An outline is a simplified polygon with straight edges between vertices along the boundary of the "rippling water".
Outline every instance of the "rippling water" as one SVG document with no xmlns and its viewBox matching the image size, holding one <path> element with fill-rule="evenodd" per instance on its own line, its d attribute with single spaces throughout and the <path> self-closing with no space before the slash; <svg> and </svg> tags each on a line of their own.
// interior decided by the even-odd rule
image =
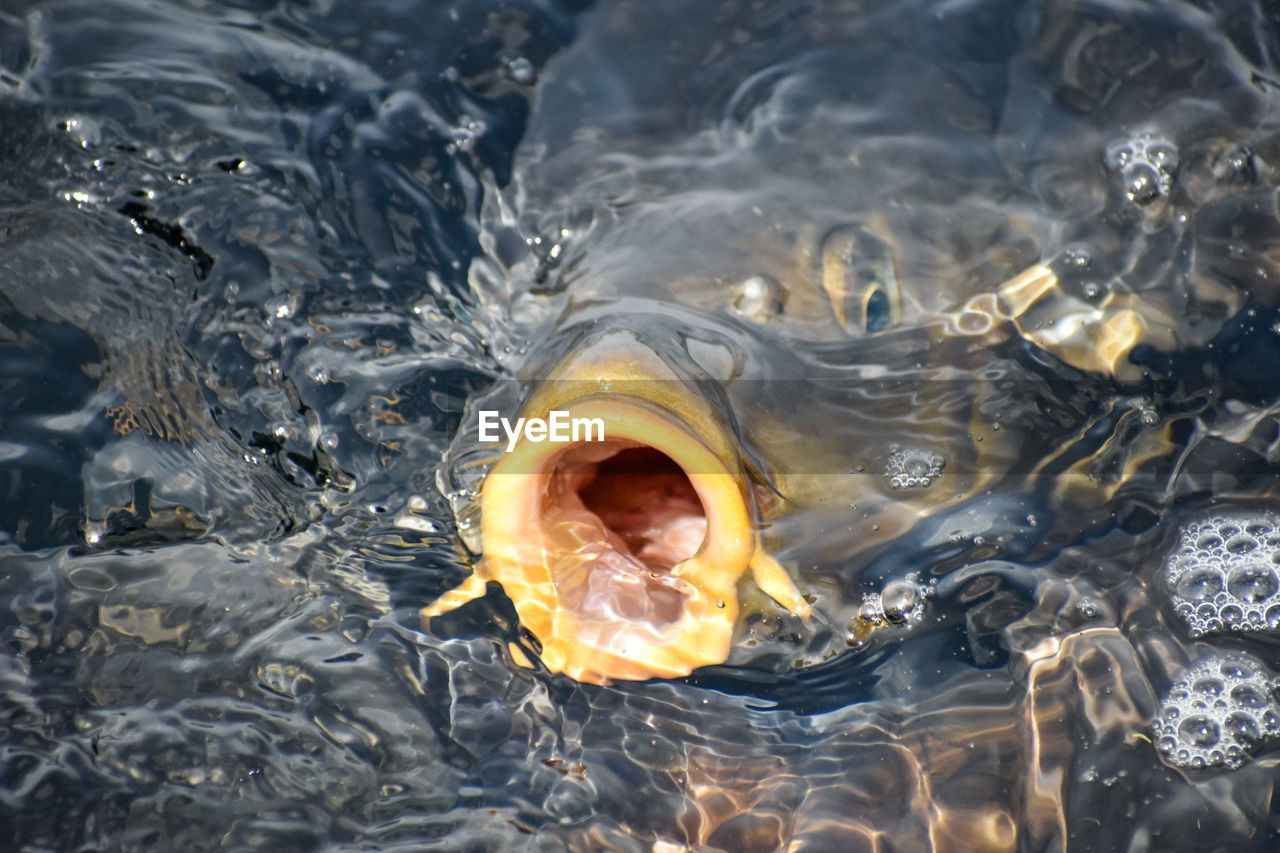
<svg viewBox="0 0 1280 853">
<path fill-rule="evenodd" d="M 1280 812 L 1272 803 L 1280 741 L 1277 475 L 1280 471 L 1280 211 L 1280 7 L 1270 2 L 838 2 L 826 3 L 326 2 L 2 2 L 0 10 L 0 845 L 13 850 L 1268 850 L 1280 843 Z M 760 480 L 794 500 L 766 532 L 822 614 L 811 626 L 756 601 L 729 661 L 682 680 L 591 686 L 515 665 L 507 644 L 524 642 L 511 604 L 498 590 L 422 630 L 418 610 L 468 573 L 476 404 L 521 393 L 511 378 L 536 370 L 566 320 L 594 312 L 647 329 L 681 327 L 671 344 L 718 376 Z M 1061 298 L 1021 334 L 938 334 L 934 319 L 1039 261 L 1059 274 Z M 862 328 L 835 325 L 814 272 L 833 233 L 902 288 L 900 307 L 870 303 Z M 1111 375 L 1048 331 L 1111 295 L 1162 319 Z"/>
</svg>

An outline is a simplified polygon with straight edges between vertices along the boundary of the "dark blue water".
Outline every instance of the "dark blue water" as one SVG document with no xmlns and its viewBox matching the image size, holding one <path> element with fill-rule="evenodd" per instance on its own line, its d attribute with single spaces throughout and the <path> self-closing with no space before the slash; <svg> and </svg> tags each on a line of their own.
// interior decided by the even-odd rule
<svg viewBox="0 0 1280 853">
<path fill-rule="evenodd" d="M 19 850 L 1268 850 L 1276 846 L 1277 641 L 1280 310 L 1280 7 L 1268 2 L 599 3 L 67 2 L 0 2 L 0 848 Z M 475 479 L 471 416 L 479 400 L 512 399 L 584 316 L 646 329 L 681 329 L 665 340 L 710 373 L 733 364 L 721 401 L 762 487 L 789 497 L 768 533 L 823 617 L 811 627 L 755 600 L 729 660 L 684 679 L 595 687 L 513 663 L 508 643 L 530 644 L 499 590 L 422 630 L 418 611 L 470 571 Z M 870 302 L 861 325 L 836 324 L 815 272 L 831 234 L 854 235 L 853 260 L 897 280 L 902 298 Z M 1061 282 L 1035 313 L 975 334 L 958 310 L 1038 262 Z M 1098 368 L 1101 332 L 1054 332 L 1131 307 L 1146 325 L 1114 368 Z M 859 635 L 859 614 L 900 582 L 925 596 L 911 620 Z M 889 469 L 915 449 L 945 461 L 945 476 L 895 490 Z M 734 295 L 754 276 L 786 295 L 756 312 Z"/>
</svg>

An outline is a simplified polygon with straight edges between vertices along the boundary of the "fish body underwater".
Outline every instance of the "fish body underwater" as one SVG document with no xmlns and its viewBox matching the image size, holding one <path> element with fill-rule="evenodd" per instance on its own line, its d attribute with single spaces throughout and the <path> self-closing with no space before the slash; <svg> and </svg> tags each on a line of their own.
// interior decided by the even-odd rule
<svg viewBox="0 0 1280 853">
<path fill-rule="evenodd" d="M 479 516 L 479 536 L 468 543 L 482 556 L 472 577 L 423 611 L 427 621 L 484 594 L 489 580 L 502 585 L 550 670 L 589 682 L 688 675 L 694 668 L 728 660 L 743 577 L 812 630 L 811 607 L 795 586 L 796 567 L 852 560 L 936 514 L 953 512 L 991 489 L 1049 488 L 1060 511 L 1105 501 L 1140 467 L 1175 451 L 1167 431 L 1152 429 L 1090 448 L 1080 440 L 1097 413 L 1048 400 L 1029 409 L 1010 389 L 1037 389 L 1036 370 L 997 353 L 1019 346 L 1066 367 L 1090 390 L 1136 383 L 1145 375 L 1129 358 L 1135 349 L 1171 353 L 1189 345 L 1187 334 L 1161 305 L 1164 292 L 1114 292 L 1091 300 L 1071 291 L 1071 254 L 1040 259 L 1043 241 L 1030 219 L 978 201 L 958 213 L 924 209 L 893 223 L 877 213 L 807 223 L 810 207 L 785 198 L 716 190 L 687 215 L 662 203 L 617 224 L 659 246 L 697 232 L 709 248 L 697 260 L 724 267 L 662 271 L 662 261 L 623 271 L 608 250 L 600 272 L 585 258 L 562 289 L 536 287 L 515 297 L 559 310 L 528 335 L 541 342 L 512 369 L 521 382 L 472 401 L 451 452 L 472 464 L 485 453 L 476 428 L 487 411 L 515 422 L 600 419 L 604 440 L 506 434 L 494 444 L 483 489 L 463 512 Z M 819 619 L 849 625 L 845 639 L 859 645 L 890 621 L 862 610 L 856 593 L 827 595 Z M 1228 317 L 1242 304 L 1240 295 L 1213 280 L 1194 283 Z M 777 217 L 745 233 L 733 211 L 766 207 Z M 931 279 L 957 269 L 941 292 Z"/>
</svg>

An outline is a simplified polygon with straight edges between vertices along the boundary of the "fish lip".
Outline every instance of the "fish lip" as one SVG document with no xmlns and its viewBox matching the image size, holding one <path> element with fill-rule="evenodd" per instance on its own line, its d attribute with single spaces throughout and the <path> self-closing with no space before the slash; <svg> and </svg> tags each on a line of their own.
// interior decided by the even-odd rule
<svg viewBox="0 0 1280 853">
<path fill-rule="evenodd" d="M 749 566 L 756 543 L 740 459 L 724 457 L 707 446 L 696 430 L 663 406 L 639 397 L 599 392 L 556 405 L 571 417 L 599 417 L 605 422 L 605 438 L 620 445 L 649 447 L 667 456 L 686 474 L 700 502 L 708 525 L 702 548 L 670 571 L 683 595 L 680 617 L 656 630 L 619 620 L 615 625 L 583 618 L 567 603 L 548 564 L 555 561 L 545 548 L 543 506 L 553 477 L 566 455 L 591 442 L 539 443 L 523 440 L 497 462 L 486 479 L 481 494 L 481 533 L 486 577 L 503 585 L 523 623 L 542 645 L 542 660 L 552 672 L 563 672 L 576 680 L 596 683 L 688 675 L 694 668 L 723 662 L 727 658 L 738 613 L 737 582 Z"/>
</svg>

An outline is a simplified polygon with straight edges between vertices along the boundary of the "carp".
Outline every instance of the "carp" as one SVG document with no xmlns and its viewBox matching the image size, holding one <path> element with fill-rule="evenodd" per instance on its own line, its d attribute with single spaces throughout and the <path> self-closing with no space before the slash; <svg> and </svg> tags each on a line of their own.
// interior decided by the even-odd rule
<svg viewBox="0 0 1280 853">
<path fill-rule="evenodd" d="M 1026 437 L 982 422 L 977 409 L 982 383 L 940 381 L 953 367 L 1004 337 L 1021 335 L 1079 368 L 1119 377 L 1132 367 L 1125 356 L 1140 341 L 1153 339 L 1170 327 L 1142 315 L 1143 303 L 1099 307 L 1058 299 L 1058 315 L 1077 332 L 1052 337 L 1024 319 L 1052 302 L 1059 281 L 1050 266 L 1037 264 L 949 311 L 923 315 L 913 323 L 859 340 L 910 354 L 929 353 L 929 366 L 917 372 L 912 418 L 925 426 L 921 440 L 902 451 L 894 437 L 910 436 L 901 412 L 885 418 L 868 399 L 866 420 L 833 415 L 872 380 L 848 366 L 787 371 L 785 356 L 773 352 L 769 370 L 733 355 L 742 332 L 704 315 L 636 301 L 623 316 L 598 303 L 561 322 L 560 342 L 550 347 L 552 367 L 534 369 L 518 418 L 502 418 L 504 432 L 488 436 L 492 462 L 478 495 L 480 557 L 471 576 L 422 610 L 425 623 L 483 595 L 492 581 L 510 598 L 533 649 L 547 670 L 589 683 L 679 677 L 729 658 L 743 603 L 755 590 L 810 629 L 829 618 L 851 622 L 858 643 L 888 622 L 877 618 L 855 621 L 837 605 L 817 614 L 792 575 L 767 547 L 767 538 L 788 540 L 786 514 L 799 508 L 830 517 L 841 536 L 819 536 L 812 547 L 829 549 L 822 559 L 846 558 L 869 543 L 905 532 L 940 507 L 957 505 L 1015 470 Z M 834 329 L 860 322 L 864 333 L 889 276 L 857 277 L 839 264 L 860 260 L 845 249 L 833 259 L 828 249 L 816 277 L 831 302 L 827 320 Z M 473 450 L 486 417 L 494 430 L 498 414 L 483 397 L 472 405 L 460 444 Z M 847 460 L 867 457 L 869 448 L 895 456 L 900 473 L 885 477 L 849 466 Z M 1131 449 L 1133 466 L 1168 449 L 1161 435 Z M 526 650 L 510 645 L 513 660 L 531 666 Z M 542 424 L 542 432 L 512 430 L 511 423 Z M 808 432 L 807 416 L 823 424 L 821 437 Z M 753 424 L 739 425 L 734 412 L 751 412 Z M 848 507 L 865 507 L 861 517 L 850 522 Z M 558 441 L 547 423 L 565 426 Z M 885 301 L 890 308 L 901 304 L 894 292 Z M 792 398 L 803 388 L 804 406 Z"/>
</svg>

